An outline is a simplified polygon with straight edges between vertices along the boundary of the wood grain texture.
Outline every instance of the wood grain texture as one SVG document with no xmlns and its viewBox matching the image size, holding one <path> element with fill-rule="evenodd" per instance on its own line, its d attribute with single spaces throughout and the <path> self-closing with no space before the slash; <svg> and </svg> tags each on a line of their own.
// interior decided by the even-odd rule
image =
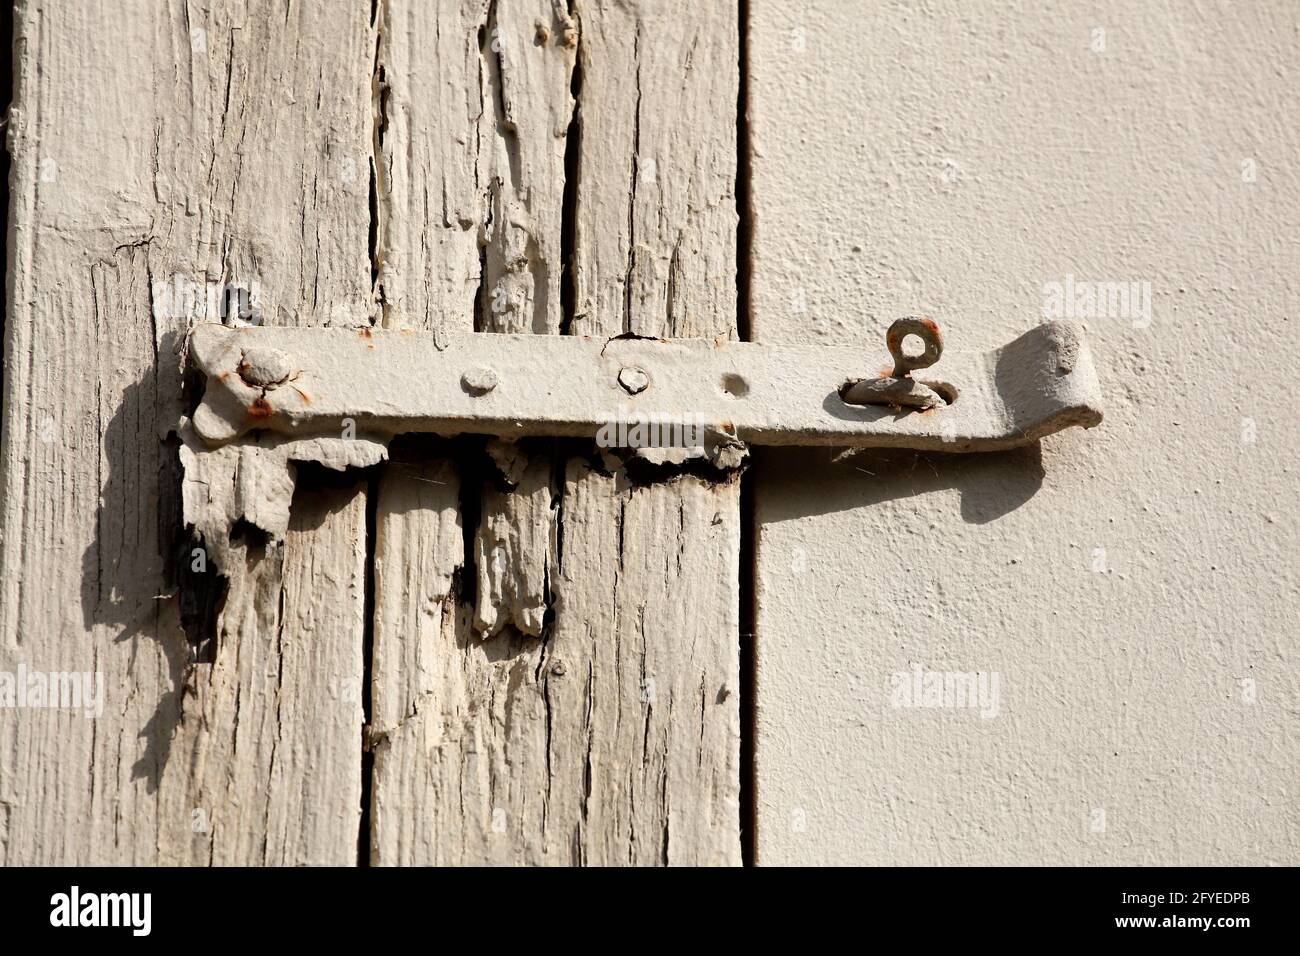
<svg viewBox="0 0 1300 956">
<path fill-rule="evenodd" d="M 301 489 L 294 498 L 289 529 L 282 545 L 268 549 L 247 548 L 247 566 L 232 573 L 231 589 L 221 616 L 222 633 L 214 664 L 195 668 L 183 699 L 182 713 L 160 789 L 175 813 L 163 815 L 168 863 L 228 865 L 354 865 L 361 799 L 362 647 L 366 562 L 365 485 L 343 478 L 335 487 Z"/>
<path fill-rule="evenodd" d="M 739 15 L 735 0 L 706 3 L 677 0 L 621 4 L 612 2 L 577 3 L 582 18 L 581 73 L 581 178 L 576 211 L 576 297 L 573 330 L 576 334 L 607 335 L 629 332 L 658 337 L 736 337 L 736 179 Z"/>
<path fill-rule="evenodd" d="M 563 323 L 560 290 L 566 136 L 573 110 L 570 85 L 576 54 L 576 30 L 564 4 L 550 0 L 489 4 L 485 23 L 482 89 L 486 93 L 480 120 L 482 159 L 487 168 L 480 305 L 477 327 L 485 331 L 557 334 Z M 546 586 L 553 571 L 551 542 L 556 533 L 547 455 L 519 453 L 516 466 L 525 486 L 484 487 L 476 546 L 477 581 L 475 629 L 491 637 L 509 625 L 530 636 L 540 636 L 550 596 Z"/>
<path fill-rule="evenodd" d="M 484 220 L 484 171 L 479 149 L 480 123 L 484 110 L 480 73 L 482 64 L 480 28 L 486 29 L 487 0 L 465 0 L 435 4 L 392 0 L 378 3 L 374 106 L 380 120 L 375 130 L 378 225 L 378 293 L 385 304 L 384 325 L 399 328 L 474 327 L 480 288 L 480 245 Z"/>
<path fill-rule="evenodd" d="M 212 664 L 194 664 L 175 584 L 177 563 L 191 560 L 179 534 L 175 426 L 182 409 L 177 352 L 186 326 L 211 314 L 206 284 L 255 287 L 263 321 L 276 324 L 367 324 L 372 310 L 367 161 L 373 140 L 370 67 L 375 42 L 366 9 L 281 3 L 65 4 L 34 1 L 18 4 L 15 106 L 10 132 L 14 203 L 5 356 L 2 577 L 3 669 L 100 671 L 106 684 L 104 714 L 94 721 L 56 710 L 0 712 L 0 860 L 18 863 L 337 863 L 355 860 L 360 803 L 364 486 L 300 487 L 289 541 L 254 567 L 232 566 Z"/>
<path fill-rule="evenodd" d="M 734 487 L 684 479 L 669 485 L 632 487 L 623 475 L 604 475 L 578 459 L 569 463 L 563 494 L 564 547 L 553 630 L 541 641 L 511 630 L 480 641 L 454 591 L 454 574 L 464 557 L 456 467 L 445 461 L 391 464 L 380 488 L 376 561 L 376 634 L 374 663 L 372 861 L 383 864 L 713 864 L 737 862 L 738 680 L 737 614 L 739 526 Z"/>
<path fill-rule="evenodd" d="M 206 664 L 196 662 L 193 608 L 175 584 L 191 553 L 179 526 L 176 424 L 184 409 L 178 363 L 186 328 L 214 317 L 205 286 L 249 287 L 265 324 L 449 327 L 544 333 L 734 335 L 735 5 L 560 3 L 375 4 L 312 4 L 73 5 L 31 1 L 18 5 L 16 105 L 10 127 L 15 202 L 5 357 L 0 666 L 103 673 L 105 710 L 97 720 L 55 709 L 0 712 L 0 859 L 5 863 L 339 864 L 355 861 L 361 812 L 367 489 L 363 475 L 301 474 L 283 544 L 237 527 L 221 570 L 229 580 Z M 636 488 L 613 458 L 593 464 L 535 447 L 497 450 L 486 478 L 426 455 L 393 463 L 382 476 L 376 510 L 370 860 L 379 863 L 738 863 L 737 485 L 689 478 Z M 612 283 L 618 308 L 606 314 L 595 295 Z M 467 543 L 461 507 L 471 501 L 479 513 Z M 567 281 L 590 307 L 565 308 Z M 458 601 L 466 575 L 476 608 Z"/>
<path fill-rule="evenodd" d="M 557 333 L 563 321 L 560 296 L 565 139 L 573 108 L 569 87 L 576 51 L 572 20 L 563 4 L 538 0 L 497 4 L 488 0 L 439 5 L 398 0 L 384 0 L 377 6 L 379 34 L 375 68 L 380 229 L 378 289 L 387 327 Z M 490 558 L 478 563 L 475 626 L 491 636 L 509 624 L 533 636 L 540 634 L 547 603 L 548 550 L 527 547 L 533 536 L 506 532 L 541 525 L 544 539 L 554 534 L 550 505 L 531 495 L 487 495 L 476 547 Z"/>
<path fill-rule="evenodd" d="M 447 462 L 424 460 L 386 473 L 379 499 L 374 673 L 372 863 L 739 864 L 738 485 L 687 478 L 636 488 L 613 458 L 598 467 L 531 448 L 497 453 L 484 492 Z M 409 308 L 388 311 L 389 322 L 469 324 L 477 295 L 479 329 L 509 331 L 735 336 L 735 123 L 738 31 L 734 4 L 497 3 L 434 9 L 388 0 L 381 22 L 380 51 L 387 92 L 385 235 L 403 248 L 379 253 L 385 263 L 402 262 L 402 276 L 384 296 Z M 572 230 L 578 310 L 569 316 L 561 304 L 565 225 Z M 485 641 L 453 591 L 455 571 L 475 569 L 476 617 Z M 482 508 L 469 553 L 455 522 L 458 503 L 469 494 Z M 431 102 L 448 103 L 452 113 L 427 127 L 415 117 Z M 459 155 L 432 125 L 464 134 Z M 476 266 L 467 236 L 476 229 L 484 250 Z M 409 130 L 409 143 L 391 139 L 394 122 Z M 430 207 L 459 213 L 422 222 Z"/>
</svg>

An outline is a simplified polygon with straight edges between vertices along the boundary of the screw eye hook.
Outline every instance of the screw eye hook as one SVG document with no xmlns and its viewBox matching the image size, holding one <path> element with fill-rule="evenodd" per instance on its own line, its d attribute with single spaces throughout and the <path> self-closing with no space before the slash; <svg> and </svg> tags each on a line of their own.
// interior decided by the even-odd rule
<svg viewBox="0 0 1300 956">
<path fill-rule="evenodd" d="M 943 348 L 942 335 L 936 323 L 928 318 L 914 316 L 901 318 L 892 323 L 887 333 L 886 342 L 895 364 L 892 374 L 895 378 L 907 377 L 910 372 L 931 366 L 939 361 Z M 924 349 L 919 356 L 907 356 L 903 350 L 903 339 L 909 335 L 915 335 L 923 341 Z"/>
<path fill-rule="evenodd" d="M 861 405 L 881 405 L 899 408 L 931 409 L 953 401 L 928 385 L 911 378 L 910 372 L 934 365 L 941 357 L 943 345 L 941 333 L 936 323 L 928 318 L 913 316 L 898 319 L 891 324 L 886 335 L 886 342 L 895 364 L 889 376 L 846 383 L 840 390 L 840 397 L 846 404 Z M 924 344 L 920 355 L 910 356 L 903 351 L 903 340 L 910 335 L 916 335 Z"/>
</svg>

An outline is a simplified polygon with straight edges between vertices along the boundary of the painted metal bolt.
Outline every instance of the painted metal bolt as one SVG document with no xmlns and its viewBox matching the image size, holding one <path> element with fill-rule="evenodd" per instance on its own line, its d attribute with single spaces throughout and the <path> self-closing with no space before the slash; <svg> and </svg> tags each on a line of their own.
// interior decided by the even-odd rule
<svg viewBox="0 0 1300 956">
<path fill-rule="evenodd" d="M 498 375 L 491 367 L 479 366 L 466 370 L 461 377 L 461 383 L 463 388 L 472 395 L 482 395 L 492 391 L 498 385 Z"/>
<path fill-rule="evenodd" d="M 644 391 L 650 383 L 649 374 L 638 366 L 625 366 L 619 370 L 618 381 L 627 393 L 634 395 Z"/>
<path fill-rule="evenodd" d="M 284 352 L 274 348 L 264 347 L 253 347 L 243 352 L 237 371 L 244 382 L 251 386 L 267 389 L 274 389 L 296 375 L 297 371 L 288 355 Z"/>
</svg>

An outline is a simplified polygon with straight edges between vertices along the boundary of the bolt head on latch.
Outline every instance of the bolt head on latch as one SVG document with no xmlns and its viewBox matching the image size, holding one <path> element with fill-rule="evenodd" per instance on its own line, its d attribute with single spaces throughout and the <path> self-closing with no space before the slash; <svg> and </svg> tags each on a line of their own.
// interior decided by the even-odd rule
<svg viewBox="0 0 1300 956">
<path fill-rule="evenodd" d="M 244 382 L 251 386 L 266 389 L 273 389 L 289 380 L 297 372 L 290 358 L 285 352 L 269 347 L 253 347 L 244 351 L 237 370 Z"/>
<path fill-rule="evenodd" d="M 645 390 L 650 384 L 649 375 L 645 370 L 637 366 L 625 366 L 618 372 L 618 382 L 629 395 L 635 395 Z"/>
<path fill-rule="evenodd" d="M 495 370 L 486 366 L 479 366 L 465 370 L 460 378 L 463 389 L 472 395 L 478 396 L 486 394 L 495 389 L 498 383 L 498 376 Z"/>
</svg>

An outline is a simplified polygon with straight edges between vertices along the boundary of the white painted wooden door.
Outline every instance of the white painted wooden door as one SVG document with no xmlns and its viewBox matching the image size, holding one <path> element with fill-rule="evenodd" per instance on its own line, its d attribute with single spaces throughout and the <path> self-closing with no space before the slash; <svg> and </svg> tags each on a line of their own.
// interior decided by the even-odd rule
<svg viewBox="0 0 1300 956">
<path fill-rule="evenodd" d="M 226 542 L 196 540 L 181 520 L 177 425 L 194 400 L 180 373 L 186 331 L 197 322 L 242 319 L 274 325 L 523 331 L 551 335 L 736 337 L 737 125 L 740 32 L 736 2 L 582 0 L 87 2 L 24 1 L 15 9 L 16 79 L 8 131 L 13 163 L 4 383 L 0 670 L 102 675 L 102 712 L 92 717 L 63 708 L 12 708 L 0 714 L 0 862 L 12 863 L 267 864 L 528 863 L 734 864 L 740 862 L 739 481 L 681 473 L 639 478 L 619 460 L 562 443 L 404 442 L 386 464 L 358 471 L 301 466 L 282 544 L 237 521 Z"/>
</svg>

